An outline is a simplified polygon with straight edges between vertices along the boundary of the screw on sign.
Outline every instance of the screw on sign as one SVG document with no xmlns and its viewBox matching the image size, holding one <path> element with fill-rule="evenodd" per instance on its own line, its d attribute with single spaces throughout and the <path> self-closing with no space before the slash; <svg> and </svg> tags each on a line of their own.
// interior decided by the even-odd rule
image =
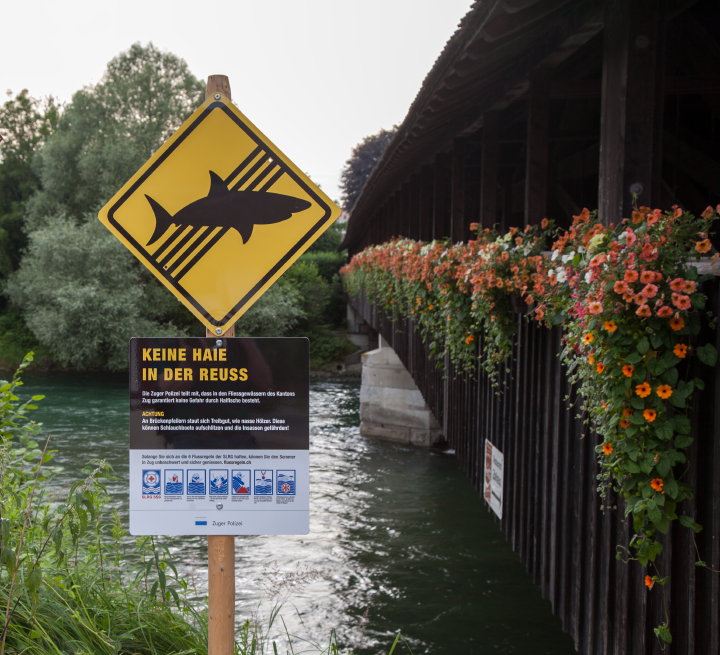
<svg viewBox="0 0 720 655">
<path fill-rule="evenodd" d="M 340 209 L 232 104 L 227 76 L 209 76 L 205 101 L 99 212 L 100 221 L 139 259 L 144 266 L 202 322 L 217 351 L 228 349 L 235 335 L 234 324 L 340 215 Z M 234 558 L 234 535 L 208 534 L 208 655 L 232 655 L 235 651 L 234 628 L 235 599 Z M 192 477 L 186 472 L 188 489 L 165 499 L 159 491 L 142 497 L 144 503 L 162 503 L 164 509 L 172 507 L 175 512 L 203 513 L 207 507 L 222 511 L 223 503 L 208 495 L 197 471 L 198 483 L 190 491 Z M 194 361 L 188 358 L 182 368 L 143 368 L 140 379 L 165 384 L 172 382 L 188 383 L 188 375 L 201 374 Z M 163 412 L 150 411 L 142 429 L 167 439 L 182 441 L 183 434 L 153 427 Z M 145 472 L 142 478 L 145 487 L 159 490 L 162 465 L 156 470 Z M 289 506 L 274 503 L 271 486 L 256 499 L 277 511 Z M 250 492 L 244 485 L 238 494 L 229 493 L 234 503 L 250 502 Z M 192 516 L 193 529 L 207 529 L 212 522 L 202 516 Z M 131 479 L 133 474 L 133 426 L 133 402 L 131 378 Z M 227 371 L 214 356 L 206 371 Z M 227 495 L 227 482 L 214 488 L 217 496 Z M 282 493 L 296 493 L 293 486 L 286 483 L 281 486 Z M 153 361 L 155 349 L 165 357 L 165 348 L 147 349 Z M 283 433 L 274 432 L 265 438 L 278 440 Z M 182 487 L 179 475 L 169 481 Z M 226 506 L 223 516 L 237 510 Z M 267 484 L 272 485 L 272 472 L 268 471 Z M 192 505 L 182 501 L 185 492 Z M 134 359 L 131 340 L 131 372 Z M 179 501 L 173 507 L 163 503 Z M 180 390 L 175 396 L 192 392 Z M 242 521 L 226 521 L 241 526 Z M 160 409 L 145 405 L 142 409 Z"/>
</svg>

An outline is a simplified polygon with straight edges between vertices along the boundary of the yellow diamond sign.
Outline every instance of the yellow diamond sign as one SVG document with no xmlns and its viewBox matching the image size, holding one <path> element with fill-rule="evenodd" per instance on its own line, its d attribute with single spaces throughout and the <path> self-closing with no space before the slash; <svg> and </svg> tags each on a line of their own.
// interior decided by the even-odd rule
<svg viewBox="0 0 720 655">
<path fill-rule="evenodd" d="M 227 99 L 210 97 L 113 197 L 98 215 L 102 223 L 174 294 L 213 332 L 229 328 L 340 215 L 340 209 L 315 185 Z"/>
</svg>

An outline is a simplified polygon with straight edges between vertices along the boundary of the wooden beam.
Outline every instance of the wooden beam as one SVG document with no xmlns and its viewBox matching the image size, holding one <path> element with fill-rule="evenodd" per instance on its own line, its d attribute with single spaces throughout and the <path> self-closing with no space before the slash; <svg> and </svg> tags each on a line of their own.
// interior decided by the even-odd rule
<svg viewBox="0 0 720 655">
<path fill-rule="evenodd" d="M 453 140 L 451 171 L 452 178 L 451 203 L 451 230 L 450 235 L 452 243 L 456 243 L 465 240 L 465 233 L 466 229 L 465 222 L 465 139 L 457 138 Z"/>
<path fill-rule="evenodd" d="M 479 222 L 483 228 L 492 228 L 497 221 L 497 198 L 499 155 L 500 150 L 499 139 L 499 112 L 490 112 L 484 116 L 482 140 L 480 201 Z"/>
<path fill-rule="evenodd" d="M 399 236 L 406 237 L 406 238 L 410 237 L 410 224 L 411 220 L 410 213 L 410 186 L 409 182 L 402 183 L 400 194 L 400 219 Z"/>
<path fill-rule="evenodd" d="M 430 241 L 433 237 L 433 207 L 435 176 L 435 170 L 433 166 L 426 165 L 421 168 L 420 181 L 420 213 L 419 217 L 420 223 L 420 239 L 423 241 Z"/>
<path fill-rule="evenodd" d="M 421 240 L 421 235 L 420 202 L 421 198 L 421 187 L 420 174 L 414 174 L 410 176 L 409 189 L 409 216 L 408 237 L 415 240 Z"/>
<path fill-rule="evenodd" d="M 663 98 L 662 78 L 663 62 L 665 2 L 656 0 L 636 0 L 630 3 L 623 0 L 609 0 L 606 11 L 602 87 L 599 198 L 600 219 L 606 224 L 617 223 L 631 212 L 634 194 L 640 205 L 652 206 L 658 204 L 660 198 L 661 134 Z"/>
<path fill-rule="evenodd" d="M 451 158 L 449 153 L 439 153 L 436 155 L 435 172 L 433 218 L 433 226 L 432 239 L 440 239 L 450 236 L 451 232 L 450 227 L 450 198 Z"/>
<path fill-rule="evenodd" d="M 525 189 L 525 224 L 539 224 L 546 214 L 547 210 L 547 198 L 549 151 L 549 71 L 543 70 L 537 70 L 531 75 L 527 124 L 526 172 Z"/>
</svg>

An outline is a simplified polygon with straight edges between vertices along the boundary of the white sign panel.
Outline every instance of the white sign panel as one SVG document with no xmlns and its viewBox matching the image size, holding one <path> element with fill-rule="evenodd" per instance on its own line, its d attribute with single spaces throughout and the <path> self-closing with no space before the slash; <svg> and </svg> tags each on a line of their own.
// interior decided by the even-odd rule
<svg viewBox="0 0 720 655">
<path fill-rule="evenodd" d="M 307 534 L 309 530 L 309 365 L 307 339 L 233 339 L 132 339 L 130 350 L 130 532 L 134 535 L 242 535 Z"/>
<path fill-rule="evenodd" d="M 484 497 L 496 515 L 502 519 L 503 493 L 503 471 L 504 463 L 503 454 L 487 439 L 485 445 L 484 476 Z"/>
</svg>

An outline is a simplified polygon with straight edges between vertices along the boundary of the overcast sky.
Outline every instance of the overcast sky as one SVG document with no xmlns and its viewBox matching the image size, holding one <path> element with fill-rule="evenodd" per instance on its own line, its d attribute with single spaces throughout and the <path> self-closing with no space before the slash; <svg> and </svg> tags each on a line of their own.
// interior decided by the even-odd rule
<svg viewBox="0 0 720 655">
<path fill-rule="evenodd" d="M 26 87 L 35 98 L 51 94 L 66 103 L 78 88 L 99 82 L 108 61 L 135 42 L 152 43 L 185 59 L 191 71 L 201 79 L 218 72 L 229 76 L 234 102 L 265 134 L 334 199 L 339 199 L 339 173 L 353 146 L 365 136 L 402 122 L 423 80 L 470 5 L 472 0 L 214 0 L 125 0 L 118 2 L 103 0 L 37 0 L 33 2 L 5 2 L 2 9 L 3 32 L 0 41 L 0 89 L 16 93 Z"/>
</svg>

